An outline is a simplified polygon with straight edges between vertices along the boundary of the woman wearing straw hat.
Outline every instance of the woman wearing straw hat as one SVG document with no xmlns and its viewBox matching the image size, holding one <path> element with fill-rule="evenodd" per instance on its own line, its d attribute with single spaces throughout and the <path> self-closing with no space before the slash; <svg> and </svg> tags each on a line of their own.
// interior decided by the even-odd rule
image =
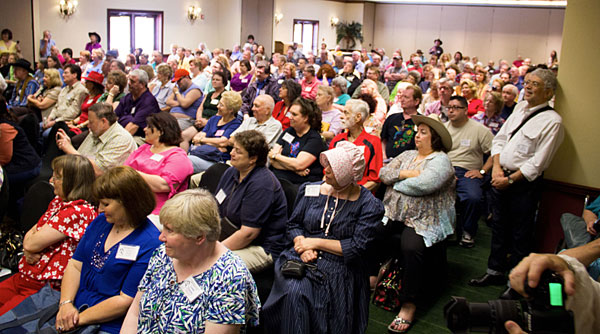
<svg viewBox="0 0 600 334">
<path fill-rule="evenodd" d="M 364 333 L 368 320 L 368 302 L 369 288 L 365 252 L 368 244 L 373 238 L 377 224 L 383 216 L 383 205 L 365 188 L 356 184 L 363 176 L 365 165 L 363 148 L 343 140 L 335 148 L 320 154 L 320 162 L 325 170 L 325 181 L 303 184 L 299 190 L 294 211 L 288 222 L 288 234 L 293 241 L 289 248 L 282 253 L 275 265 L 275 281 L 264 307 L 266 333 Z M 287 272 L 282 271 L 282 265 L 291 263 L 308 265 L 304 277 L 291 278 Z"/>
<path fill-rule="evenodd" d="M 452 165 L 446 153 L 452 146 L 452 138 L 443 124 L 438 120 L 436 114 L 429 117 L 416 115 L 411 118 L 417 126 L 417 133 L 415 137 L 416 150 L 405 151 L 380 170 L 380 179 L 388 186 L 384 199 L 386 214 L 383 225 L 378 232 L 383 235 L 399 234 L 401 239 L 400 254 L 403 266 L 402 288 L 400 294 L 402 307 L 398 315 L 388 327 L 389 333 L 403 333 L 409 330 L 413 323 L 416 307 L 415 303 L 424 278 L 423 271 L 428 266 L 426 254 L 439 252 L 443 256 L 444 239 L 453 232 L 455 219 L 454 203 L 455 199 L 455 180 Z M 378 252 L 384 254 L 385 250 Z"/>
</svg>

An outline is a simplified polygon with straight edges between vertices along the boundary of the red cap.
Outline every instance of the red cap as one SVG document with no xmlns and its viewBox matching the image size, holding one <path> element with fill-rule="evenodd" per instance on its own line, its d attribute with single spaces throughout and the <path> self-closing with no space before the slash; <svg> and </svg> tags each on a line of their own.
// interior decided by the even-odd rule
<svg viewBox="0 0 600 334">
<path fill-rule="evenodd" d="M 172 80 L 173 83 L 177 82 L 177 81 L 183 77 L 189 77 L 189 73 L 187 70 L 183 69 L 177 69 Z"/>
<path fill-rule="evenodd" d="M 104 76 L 101 74 L 97 72 L 93 71 L 91 71 L 86 78 L 85 76 L 84 78 L 85 80 L 97 83 L 101 85 L 103 85 Z"/>
</svg>

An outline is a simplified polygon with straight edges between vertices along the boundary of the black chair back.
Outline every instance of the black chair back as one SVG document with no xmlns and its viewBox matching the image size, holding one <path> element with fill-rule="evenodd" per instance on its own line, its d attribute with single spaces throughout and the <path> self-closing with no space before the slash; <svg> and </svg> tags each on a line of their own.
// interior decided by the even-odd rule
<svg viewBox="0 0 600 334">
<path fill-rule="evenodd" d="M 230 166 L 224 163 L 216 163 L 210 167 L 206 170 L 202 176 L 200 183 L 199 181 L 199 186 L 210 191 L 214 195 L 216 195 L 217 187 L 219 183 L 220 179 L 224 173 Z"/>
<path fill-rule="evenodd" d="M 283 190 L 286 197 L 288 216 L 289 217 L 290 217 L 293 211 L 298 190 L 298 186 L 293 184 L 287 180 L 278 178 Z"/>
</svg>

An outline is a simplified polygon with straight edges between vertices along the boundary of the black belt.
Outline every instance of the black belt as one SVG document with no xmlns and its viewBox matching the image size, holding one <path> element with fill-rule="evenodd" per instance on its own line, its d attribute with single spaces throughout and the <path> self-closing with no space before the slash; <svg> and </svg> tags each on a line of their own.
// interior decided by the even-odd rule
<svg viewBox="0 0 600 334">
<path fill-rule="evenodd" d="M 504 173 L 505 176 L 511 175 L 512 174 L 518 170 L 511 170 L 507 168 L 503 167 L 502 168 L 502 169 Z"/>
</svg>

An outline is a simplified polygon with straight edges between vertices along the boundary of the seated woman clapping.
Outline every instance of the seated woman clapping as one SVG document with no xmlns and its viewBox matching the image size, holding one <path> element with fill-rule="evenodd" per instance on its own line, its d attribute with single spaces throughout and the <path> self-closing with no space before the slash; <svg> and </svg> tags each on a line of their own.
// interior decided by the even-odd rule
<svg viewBox="0 0 600 334">
<path fill-rule="evenodd" d="M 251 272 L 258 272 L 272 265 L 283 248 L 285 230 L 287 219 L 287 209 L 286 198 L 280 183 L 270 170 L 265 166 L 269 149 L 265 137 L 259 132 L 255 130 L 249 130 L 235 134 L 233 149 L 231 153 L 231 167 L 221 177 L 218 187 L 217 199 L 221 216 L 227 219 L 239 229 L 225 239 L 222 243 L 241 257 Z"/>
<path fill-rule="evenodd" d="M 384 213 L 384 205 L 365 188 L 357 185 L 357 181 L 362 179 L 365 163 L 362 148 L 344 140 L 335 148 L 320 154 L 320 160 L 325 170 L 325 182 L 307 183 L 300 187 L 294 211 L 288 222 L 289 248 L 283 251 L 275 265 L 275 282 L 264 308 L 266 333 L 364 333 L 368 322 L 369 292 L 366 251 L 368 243 L 373 239 L 377 225 Z M 280 270 L 283 264 L 290 261 L 297 263 L 309 263 L 313 268 L 307 268 L 304 277 L 285 277 Z"/>
<path fill-rule="evenodd" d="M 243 327 L 257 325 L 260 305 L 255 284 L 249 272 L 241 260 L 218 241 L 221 227 L 217 204 L 210 193 L 202 189 L 195 189 L 182 192 L 166 202 L 160 213 L 160 219 L 164 227 L 159 239 L 164 243 L 154 253 L 124 323 L 122 333 L 239 333 Z"/>
<path fill-rule="evenodd" d="M 135 169 L 148 184 L 155 195 L 157 204 L 152 212 L 153 216 L 158 215 L 163 204 L 177 193 L 187 189 L 189 176 L 193 173 L 193 167 L 184 150 L 178 146 L 182 139 L 177 119 L 166 111 L 150 115 L 147 119 L 147 127 L 144 129 L 146 144 L 142 145 L 127 158 L 125 164 Z"/>
<path fill-rule="evenodd" d="M 26 298 L 40 290 L 46 283 L 50 283 L 53 288 L 59 288 L 66 267 L 88 225 L 96 216 L 96 211 L 93 205 L 92 186 L 94 178 L 94 170 L 89 160 L 83 156 L 75 155 L 57 157 L 52 163 L 53 175 L 51 179 L 56 196 L 49 205 L 47 210 L 35 225 L 26 234 L 23 241 L 24 255 L 19 264 L 19 272 L 0 283 L 0 315 L 5 313 L 17 305 Z"/>
<path fill-rule="evenodd" d="M 100 331 L 111 333 L 119 333 L 125 315 L 135 296 L 140 281 L 145 272 L 152 253 L 160 244 L 158 230 L 146 216 L 151 213 L 155 206 L 155 197 L 144 179 L 133 169 L 127 166 L 120 166 L 109 170 L 95 180 L 93 189 L 94 195 L 98 200 L 100 214 L 88 227 L 65 271 L 61 290 L 60 305 L 56 320 L 57 331 L 66 331 L 92 324 L 100 324 Z"/>
</svg>

